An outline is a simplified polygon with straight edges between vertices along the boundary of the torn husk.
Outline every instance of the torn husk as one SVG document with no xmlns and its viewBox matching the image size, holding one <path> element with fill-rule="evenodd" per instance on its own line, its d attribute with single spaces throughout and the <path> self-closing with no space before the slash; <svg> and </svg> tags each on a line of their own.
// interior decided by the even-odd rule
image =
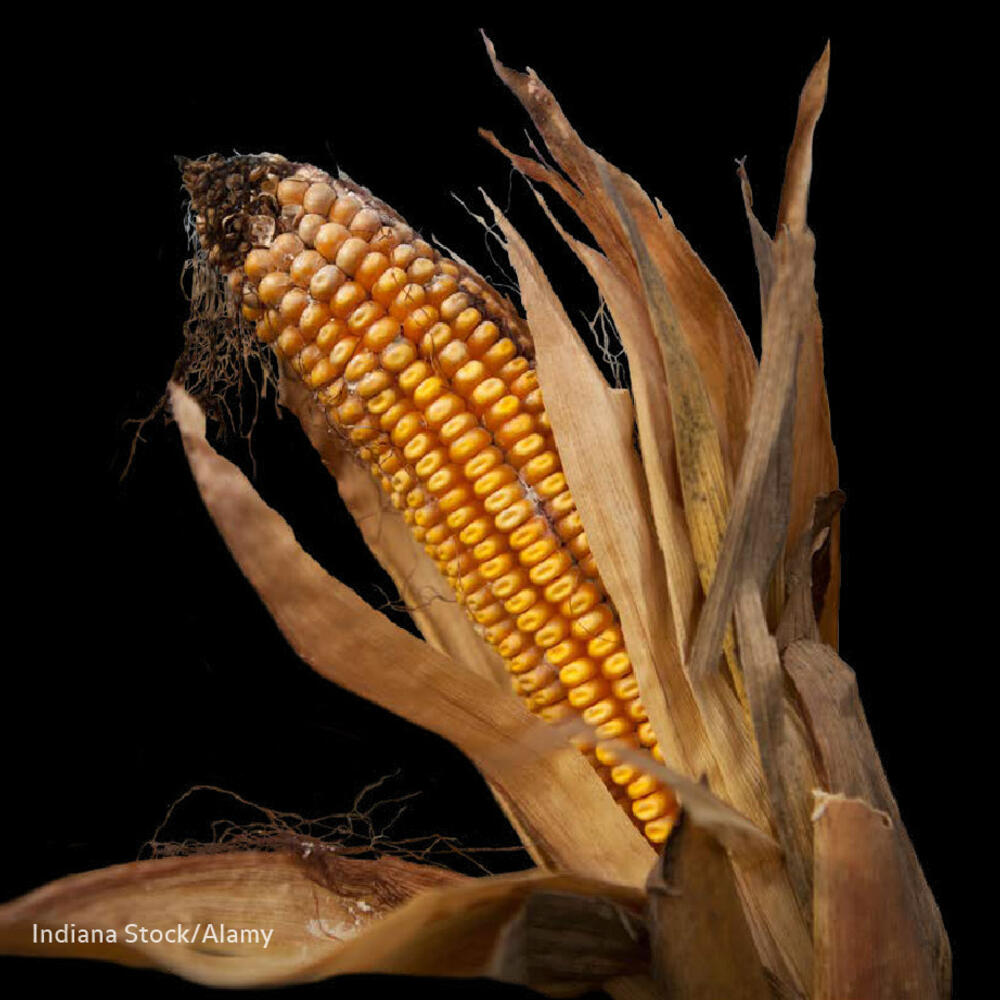
<svg viewBox="0 0 1000 1000">
<path fill-rule="evenodd" d="M 840 998 L 845 996 L 945 996 L 951 952 L 862 715 L 851 671 L 835 657 L 840 496 L 822 366 L 822 327 L 813 282 L 813 239 L 805 223 L 813 135 L 825 99 L 829 51 L 824 53 L 803 90 L 783 187 L 776 239 L 754 217 L 746 171 L 740 169 L 761 288 L 763 353 L 759 370 L 731 304 L 658 201 L 583 143 L 535 73 L 495 70 L 522 101 L 564 173 L 503 150 L 529 179 L 551 185 L 588 226 L 598 250 L 561 233 L 591 273 L 618 324 L 632 372 L 632 393 L 610 388 L 583 346 L 536 259 L 510 222 L 494 207 L 535 337 L 510 305 L 462 262 L 444 261 L 398 217 L 348 179 L 270 155 L 184 162 L 185 182 L 193 198 L 203 276 L 227 272 L 230 284 L 207 287 L 212 332 L 226 319 L 278 347 L 283 394 L 336 480 L 369 545 L 393 578 L 426 641 L 399 630 L 314 562 L 245 478 L 205 438 L 205 409 L 175 383 L 169 391 L 190 467 L 221 536 L 289 642 L 313 670 L 452 741 L 477 764 L 538 863 L 548 870 L 474 881 L 418 865 L 392 870 L 390 899 L 370 892 L 385 859 L 342 870 L 334 885 L 302 867 L 302 858 L 255 853 L 148 862 L 64 880 L 0 909 L 0 943 L 21 955 L 29 919 L 94 927 L 97 919 L 145 918 L 154 886 L 158 911 L 169 900 L 171 918 L 274 919 L 286 937 L 273 953 L 231 968 L 210 950 L 113 949 L 100 955 L 126 964 L 153 964 L 219 986 L 303 982 L 345 972 L 487 975 L 564 996 L 612 981 L 619 996 Z M 507 689 L 498 659 L 508 635 L 543 633 L 543 622 L 521 618 L 540 602 L 577 622 L 548 591 L 493 590 L 495 581 L 535 566 L 513 539 L 488 534 L 508 507 L 484 508 L 482 533 L 445 550 L 473 521 L 454 516 L 492 465 L 455 478 L 478 454 L 454 446 L 474 415 L 490 449 L 507 433 L 511 451 L 537 431 L 558 441 L 566 480 L 524 474 L 535 455 L 475 493 L 480 502 L 517 482 L 531 523 L 552 534 L 558 518 L 573 517 L 573 531 L 552 543 L 586 568 L 608 612 L 573 637 L 595 660 L 591 676 L 563 686 L 555 638 L 538 644 L 538 662 L 516 661 L 514 686 L 549 722 L 560 722 L 558 696 L 576 691 L 584 717 L 544 726 Z M 616 679 L 589 644 L 621 625 L 639 694 L 620 699 L 636 726 L 621 732 L 585 717 Z M 685 810 L 660 859 L 616 800 L 657 803 L 658 836 L 665 840 L 676 817 L 675 792 Z M 546 408 L 535 386 L 517 382 L 535 357 Z M 417 468 L 436 445 L 441 463 L 425 474 Z M 495 545 L 490 558 L 461 561 L 481 544 Z M 350 869 L 362 895 L 342 892 Z M 488 374 L 503 384 L 474 395 Z M 571 737 L 591 755 L 590 762 L 565 744 Z"/>
<path fill-rule="evenodd" d="M 834 714 L 820 724 L 789 697 L 778 645 L 770 630 L 781 615 L 780 650 L 800 636 L 835 642 L 839 577 L 838 494 L 812 517 L 815 500 L 836 488 L 837 472 L 822 365 L 822 334 L 811 273 L 810 237 L 805 222 L 814 129 L 825 99 L 830 48 L 826 49 L 804 87 L 783 189 L 777 246 L 750 212 L 749 184 L 740 165 L 761 285 L 765 365 L 754 386 L 753 405 L 741 409 L 748 435 L 734 457 L 715 386 L 732 382 L 733 374 L 746 370 L 735 338 L 714 367 L 708 360 L 704 305 L 694 323 L 677 323 L 670 301 L 687 302 L 683 270 L 655 238 L 656 218 L 640 188 L 584 145 L 563 115 L 554 97 L 532 71 L 521 75 L 501 65 L 487 42 L 496 70 L 530 114 L 564 175 L 537 161 L 508 152 L 488 133 L 483 133 L 528 178 L 551 185 L 588 226 L 605 255 L 568 236 L 538 200 L 594 278 L 610 306 L 628 352 L 645 469 L 682 654 L 689 621 L 697 623 L 688 669 L 697 688 L 711 677 L 734 609 L 740 626 L 740 657 L 750 696 L 755 756 L 758 749 L 766 778 L 766 814 L 782 841 L 800 915 L 785 910 L 793 927 L 811 923 L 813 835 L 810 814 L 812 789 L 830 776 L 817 773 L 816 741 L 824 728 L 838 729 Z M 691 410 L 669 378 L 688 363 L 676 334 L 678 325 L 690 339 L 712 400 L 718 437 L 725 442 L 735 491 L 718 565 L 705 606 L 693 619 L 686 611 L 695 606 L 688 567 L 677 558 L 686 548 L 668 545 L 678 535 L 679 511 L 685 511 L 689 533 L 698 527 L 683 486 L 685 470 L 697 473 L 698 451 L 685 452 L 684 430 L 675 413 L 671 435 L 664 406 L 655 416 L 648 402 L 651 391 Z M 907 849 L 907 882 L 931 953 L 939 956 L 938 994 L 947 993 L 947 940 L 915 859 Z M 713 700 L 701 690 L 699 705 L 718 754 L 720 734 L 739 728 L 722 726 Z M 658 369 L 649 331 L 664 321 L 669 350 Z M 695 500 L 727 504 L 719 474 L 703 480 L 710 493 Z M 679 740 L 698 730 L 667 696 Z M 620 199 L 626 191 L 646 219 L 640 238 Z M 766 879 L 747 891 L 746 906 L 757 893 L 765 912 L 775 901 Z M 723 752 L 727 780 L 740 773 L 746 762 Z M 797 989 L 808 994 L 812 978 L 803 964 Z M 768 951 L 759 926 L 753 928 L 757 948 Z M 663 302 L 654 305 L 649 295 L 664 284 Z M 707 546 L 691 545 L 703 568 Z M 659 246 L 661 253 L 649 264 L 647 249 Z M 566 420 L 556 433 L 576 433 Z M 702 419 L 703 436 L 711 443 L 711 430 Z M 792 938 L 772 942 L 783 952 Z M 754 816 L 749 799 L 737 803 Z M 657 454 L 661 441 L 671 454 Z M 793 571 L 786 581 L 786 557 Z"/>
<path fill-rule="evenodd" d="M 863 800 L 817 793 L 815 814 L 815 879 L 814 918 L 816 946 L 814 1000 L 837 1000 L 844 997 L 863 997 L 867 1000 L 905 1000 L 946 995 L 923 938 L 911 904 L 910 874 L 903 862 L 900 843 L 892 819 Z"/>
<path fill-rule="evenodd" d="M 373 474 L 474 623 L 474 630 L 500 653 L 526 706 L 548 722 L 581 711 L 596 731 L 580 745 L 606 786 L 655 845 L 667 837 L 678 807 L 670 792 L 641 771 L 616 779 L 601 743 L 625 735 L 658 754 L 658 741 L 632 672 L 661 643 L 639 639 L 627 655 L 617 620 L 624 611 L 609 599 L 585 525 L 564 475 L 532 363 L 533 347 L 522 318 L 465 263 L 446 260 L 363 188 L 303 164 L 296 166 L 274 182 L 281 211 L 270 244 L 221 258 L 245 317 L 255 319 L 257 339 L 275 344 L 285 374 L 303 381 L 311 391 L 300 408 L 315 440 L 316 416 L 323 416 L 345 445 L 338 472 L 350 494 L 348 453 Z M 227 219 L 247 211 L 249 178 L 275 158 L 266 155 L 190 162 L 183 166 L 204 249 L 211 258 L 221 234 L 204 223 L 210 212 L 225 211 Z M 416 570 L 423 564 L 375 546 L 398 580 L 401 561 Z M 442 637 L 433 617 L 417 614 L 436 642 Z M 469 634 L 450 629 L 459 657 Z M 602 662 L 615 664 L 604 680 Z"/>
<path fill-rule="evenodd" d="M 490 976 L 559 996 L 574 996 L 610 979 L 643 971 L 648 964 L 642 892 L 619 885 L 536 873 L 473 880 L 447 870 L 386 857 L 370 860 L 344 858 L 331 845 L 303 844 L 294 852 L 235 851 L 137 862 L 59 880 L 0 908 L 0 952 L 13 955 L 85 958 L 160 969 L 207 986 L 233 988 L 276 986 L 312 982 L 345 973 L 392 973 L 410 975 Z"/>
<path fill-rule="evenodd" d="M 257 591 L 294 649 L 311 667 L 337 683 L 450 740 L 465 752 L 512 805 L 517 824 L 526 830 L 545 863 L 557 869 L 642 885 L 653 857 L 652 850 L 616 804 L 582 756 L 568 748 L 541 758 L 511 752 L 540 724 L 491 681 L 472 673 L 395 625 L 326 572 L 300 548 L 286 522 L 263 502 L 244 475 L 212 449 L 205 439 L 204 416 L 193 401 L 176 385 L 172 390 L 172 406 L 201 496 L 245 576 Z M 590 818 L 587 825 L 577 821 L 580 809 Z"/>
<path fill-rule="evenodd" d="M 329 850 L 309 856 L 304 849 L 294 853 L 242 851 L 135 862 L 64 878 L 0 907 L 0 953 L 98 959 L 126 965 L 156 967 L 206 985 L 232 987 L 277 985 L 314 980 L 314 968 L 391 910 L 429 887 L 464 882 L 464 877 L 442 869 L 386 858 L 375 861 L 344 858 Z"/>
</svg>

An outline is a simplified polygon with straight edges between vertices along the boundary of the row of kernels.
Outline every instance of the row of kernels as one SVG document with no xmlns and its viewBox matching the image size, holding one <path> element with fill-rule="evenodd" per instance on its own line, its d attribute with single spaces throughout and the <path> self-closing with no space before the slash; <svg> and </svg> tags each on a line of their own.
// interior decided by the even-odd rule
<svg viewBox="0 0 1000 1000">
<path fill-rule="evenodd" d="M 505 392 L 507 387 L 503 382 L 489 382 L 485 388 L 478 388 L 478 392 L 473 392 L 471 402 L 480 412 L 497 402 L 505 395 L 512 395 Z M 528 475 L 535 481 L 545 481 L 543 473 L 548 472 L 555 467 L 554 454 L 550 452 L 541 456 L 543 462 L 537 462 L 528 469 Z M 307 276 L 311 280 L 319 269 L 319 262 L 314 256 L 299 262 L 300 280 L 304 281 Z M 518 491 L 510 490 L 501 493 L 493 499 L 492 505 L 498 513 L 504 511 L 515 499 Z M 372 266 L 372 271 L 378 270 L 378 274 L 373 274 L 366 283 L 370 285 L 382 275 L 389 266 L 388 260 L 377 260 Z M 564 481 L 559 473 L 556 478 L 547 484 L 547 492 L 553 496 L 563 492 Z M 505 364 L 513 353 L 509 348 L 505 348 L 502 357 L 496 360 L 490 367 L 494 368 L 501 362 Z M 551 551 L 551 545 L 545 551 L 537 552 L 535 558 L 527 560 L 529 565 L 536 563 Z M 467 308 L 467 303 L 463 300 L 451 302 L 450 308 L 452 312 L 456 312 L 460 307 Z M 537 628 L 546 616 L 538 612 L 532 622 L 520 624 L 528 624 L 530 630 L 533 623 Z M 515 439 L 513 443 L 530 433 L 530 425 L 524 427 L 522 433 L 512 435 Z M 286 315 L 290 318 L 297 318 L 295 311 L 298 307 L 298 303 L 291 309 L 286 308 Z M 445 282 L 445 288 L 437 288 L 438 296 L 443 295 L 445 291 L 451 291 L 450 286 Z M 552 668 L 546 665 L 545 677 L 550 678 L 552 673 Z M 585 623 L 581 628 L 584 633 L 588 632 L 592 626 Z M 547 691 L 545 699 L 553 699 L 555 695 L 553 691 Z M 530 396 L 535 390 L 529 388 L 525 395 Z M 274 282 L 278 288 L 282 288 L 283 283 L 279 281 Z M 312 321 L 309 332 L 313 330 L 316 325 Z M 513 345 L 511 341 L 505 339 L 503 343 Z M 378 385 L 380 390 L 388 387 L 384 385 Z M 429 400 L 418 400 L 425 405 Z M 374 314 L 365 318 L 370 320 L 374 318 Z M 433 388 L 437 390 L 442 388 L 434 384 Z M 594 626 L 601 624 L 601 622 L 595 622 Z M 445 304 L 450 300 L 444 299 Z M 487 352 L 492 345 L 486 348 Z M 363 260 L 359 254 L 358 259 Z M 434 392 L 435 397 L 439 392 Z M 548 467 L 543 467 L 546 462 Z M 293 346 L 289 342 L 288 347 Z M 345 414 L 339 414 L 342 418 Z M 356 374 L 364 374 L 360 372 Z"/>
</svg>

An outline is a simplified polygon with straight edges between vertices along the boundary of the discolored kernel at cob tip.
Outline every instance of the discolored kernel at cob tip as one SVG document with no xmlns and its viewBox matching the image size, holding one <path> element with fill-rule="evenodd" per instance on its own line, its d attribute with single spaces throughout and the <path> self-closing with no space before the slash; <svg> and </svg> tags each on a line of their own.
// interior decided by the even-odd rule
<svg viewBox="0 0 1000 1000">
<path fill-rule="evenodd" d="M 580 745 L 616 800 L 627 806 L 652 843 L 664 842 L 677 816 L 677 803 L 669 789 L 631 765 L 617 762 L 611 741 L 621 740 L 658 755 L 615 611 L 606 595 L 560 462 L 534 370 L 529 332 L 511 304 L 465 265 L 446 260 L 365 188 L 268 154 L 181 162 L 199 239 L 210 262 L 224 274 L 255 332 L 311 390 L 330 423 L 372 473 L 447 580 L 480 634 L 505 660 L 515 690 L 529 710 L 548 722 L 578 714 L 595 734 Z"/>
</svg>

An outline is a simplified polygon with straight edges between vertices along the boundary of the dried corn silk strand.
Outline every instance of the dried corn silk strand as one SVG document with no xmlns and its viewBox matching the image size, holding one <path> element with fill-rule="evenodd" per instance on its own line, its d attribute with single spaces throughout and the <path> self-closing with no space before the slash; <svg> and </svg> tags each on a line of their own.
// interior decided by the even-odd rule
<svg viewBox="0 0 1000 1000">
<path fill-rule="evenodd" d="M 502 657 L 527 708 L 548 722 L 579 713 L 594 733 L 592 741 L 578 745 L 653 843 L 664 843 L 677 817 L 677 802 L 668 787 L 617 758 L 607 741 L 622 740 L 662 759 L 641 701 L 617 615 L 604 590 L 578 513 L 566 483 L 533 366 L 530 336 L 511 304 L 465 265 L 445 259 L 368 191 L 316 169 L 271 157 L 211 158 L 183 163 L 184 181 L 191 195 L 199 237 L 211 263 L 227 274 L 245 318 L 311 390 L 328 419 L 374 475 L 447 580 L 481 635 Z"/>
</svg>

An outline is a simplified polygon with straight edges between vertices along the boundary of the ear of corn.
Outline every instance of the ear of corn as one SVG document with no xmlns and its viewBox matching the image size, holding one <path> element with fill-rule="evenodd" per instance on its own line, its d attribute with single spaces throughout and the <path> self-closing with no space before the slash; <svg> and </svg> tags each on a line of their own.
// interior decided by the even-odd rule
<svg viewBox="0 0 1000 1000">
<path fill-rule="evenodd" d="M 508 302 L 465 266 L 445 259 L 392 212 L 356 185 L 276 158 L 243 157 L 228 161 L 215 157 L 185 164 L 185 178 L 197 214 L 197 228 L 211 260 L 228 273 L 245 318 L 311 390 L 332 426 L 348 439 L 442 572 L 484 639 L 504 658 L 515 690 L 530 711 L 551 722 L 579 713 L 594 737 L 577 743 L 654 844 L 665 841 L 676 819 L 677 803 L 670 790 L 631 764 L 620 762 L 606 741 L 623 740 L 662 759 L 642 704 L 616 612 L 608 599 L 562 469 L 533 365 L 528 331 Z"/>
</svg>

